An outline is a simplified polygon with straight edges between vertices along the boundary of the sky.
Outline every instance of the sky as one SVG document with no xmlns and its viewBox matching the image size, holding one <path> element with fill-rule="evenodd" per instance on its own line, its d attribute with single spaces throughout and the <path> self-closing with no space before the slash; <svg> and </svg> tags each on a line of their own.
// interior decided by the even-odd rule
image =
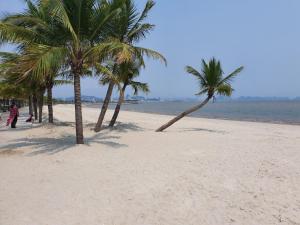
<svg viewBox="0 0 300 225">
<path fill-rule="evenodd" d="M 233 97 L 243 96 L 282 97 L 293 97 L 300 96 L 300 0 L 294 0 L 173 0 L 156 0 L 156 5 L 149 17 L 148 22 L 156 25 L 155 30 L 144 40 L 137 45 L 157 50 L 169 60 L 167 67 L 157 61 L 147 60 L 146 69 L 142 71 L 139 81 L 148 83 L 151 90 L 149 97 L 178 98 L 192 98 L 199 88 L 197 82 L 193 76 L 187 74 L 184 69 L 187 64 L 199 70 L 201 69 L 201 59 L 207 60 L 213 57 L 221 60 L 225 75 L 242 65 L 246 68 L 233 84 L 235 91 Z M 107 87 L 99 86 L 96 79 L 83 79 L 82 84 L 82 94 L 103 97 Z M 0 12 L 18 12 L 24 8 L 24 0 L 0 0 Z M 54 96 L 59 97 L 73 96 L 73 88 L 69 86 L 55 89 Z M 139 9 L 145 4 L 146 0 L 136 0 Z M 0 50 L 8 50 L 6 46 Z M 133 93 L 129 90 L 128 94 Z"/>
</svg>

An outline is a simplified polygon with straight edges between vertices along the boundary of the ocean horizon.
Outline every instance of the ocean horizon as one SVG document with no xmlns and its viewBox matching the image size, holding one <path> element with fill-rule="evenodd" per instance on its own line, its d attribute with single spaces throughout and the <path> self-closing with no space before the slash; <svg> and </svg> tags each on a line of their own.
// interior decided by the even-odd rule
<svg viewBox="0 0 300 225">
<path fill-rule="evenodd" d="M 300 101 L 253 101 L 249 102 L 245 101 L 234 101 L 230 102 L 217 102 L 208 104 L 196 112 L 190 115 L 192 117 L 218 119 L 243 121 L 272 123 L 285 124 L 300 125 Z M 122 110 L 128 111 L 148 113 L 168 115 L 176 115 L 197 104 L 197 102 L 166 101 L 164 102 L 140 102 L 137 104 L 126 103 L 122 105 Z M 85 104 L 91 107 L 100 108 L 102 104 L 100 103 L 93 104 Z M 110 109 L 114 109 L 116 103 L 111 103 L 109 107 Z"/>
</svg>

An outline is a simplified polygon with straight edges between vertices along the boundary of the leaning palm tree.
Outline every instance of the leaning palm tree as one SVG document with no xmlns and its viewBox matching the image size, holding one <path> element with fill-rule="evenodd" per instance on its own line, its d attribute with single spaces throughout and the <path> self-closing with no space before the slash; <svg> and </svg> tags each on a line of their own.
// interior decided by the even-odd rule
<svg viewBox="0 0 300 225">
<path fill-rule="evenodd" d="M 103 85 L 105 85 L 109 83 L 113 80 L 112 76 L 114 76 L 114 83 L 117 84 L 119 91 L 119 98 L 112 118 L 109 124 L 109 127 L 113 127 L 115 124 L 117 120 L 120 110 L 125 98 L 125 92 L 127 87 L 131 87 L 134 91 L 134 95 L 136 95 L 141 91 L 145 93 L 149 93 L 149 89 L 148 84 L 136 81 L 135 80 L 139 75 L 140 74 L 140 70 L 142 66 L 141 62 L 137 60 L 136 60 L 132 62 L 125 62 L 119 65 L 113 67 L 109 66 L 107 71 L 102 69 L 102 74 L 103 74 L 102 78 L 99 82 Z M 114 74 L 111 73 L 113 72 L 108 70 L 110 69 L 110 70 L 114 69 Z"/>
<path fill-rule="evenodd" d="M 207 63 L 202 59 L 202 72 L 199 72 L 190 66 L 186 66 L 186 71 L 190 74 L 194 75 L 199 81 L 200 87 L 200 92 L 196 95 L 201 95 L 205 94 L 206 96 L 205 100 L 200 104 L 193 107 L 177 116 L 173 119 L 156 130 L 156 132 L 161 132 L 163 131 L 184 117 L 198 110 L 208 103 L 216 94 L 226 96 L 231 96 L 233 89 L 231 85 L 231 81 L 243 70 L 243 67 L 240 67 L 226 77 L 223 77 L 223 72 L 220 61 L 213 58 Z"/>
<path fill-rule="evenodd" d="M 107 35 L 113 38 L 122 44 L 124 52 L 129 52 L 131 56 L 129 60 L 133 61 L 137 58 L 141 61 L 143 66 L 145 66 L 143 58 L 144 54 L 145 56 L 160 60 L 166 64 L 166 59 L 159 53 L 150 49 L 140 47 L 136 46 L 137 42 L 146 37 L 147 34 L 154 28 L 153 24 L 143 22 L 146 20 L 151 9 L 154 7 L 155 3 L 153 0 L 148 0 L 142 12 L 140 14 L 135 5 L 134 0 L 123 0 L 123 4 L 120 8 L 120 13 L 110 21 L 110 28 Z M 108 83 L 108 87 L 107 91 L 96 126 L 95 127 L 95 132 L 100 132 L 104 119 L 107 110 L 110 102 L 114 87 L 116 84 L 113 79 Z M 115 63 L 113 67 L 112 74 L 115 75 L 118 65 L 124 61 L 123 57 L 119 54 L 115 54 L 112 58 Z"/>
</svg>

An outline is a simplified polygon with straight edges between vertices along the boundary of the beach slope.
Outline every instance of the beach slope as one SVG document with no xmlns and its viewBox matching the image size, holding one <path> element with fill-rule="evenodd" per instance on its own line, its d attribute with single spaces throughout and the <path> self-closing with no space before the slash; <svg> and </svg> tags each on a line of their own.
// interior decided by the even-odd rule
<svg viewBox="0 0 300 225">
<path fill-rule="evenodd" d="M 120 121 L 114 130 L 106 129 L 96 135 L 92 130 L 100 110 L 84 107 L 83 114 L 86 145 L 75 146 L 74 109 L 72 105 L 59 105 L 54 107 L 56 126 L 49 125 L 25 124 L 25 116 L 21 116 L 18 129 L 12 130 L 1 124 L 0 133 L 0 224 L 7 225 L 177 225 L 200 225 L 232 224 L 255 225 L 284 224 L 295 225 L 300 223 L 300 126 L 192 118 L 185 118 L 163 133 L 155 133 L 154 130 L 171 118 L 170 116 L 125 112 L 120 112 Z M 105 118 L 110 119 L 112 114 L 111 110 Z"/>
</svg>

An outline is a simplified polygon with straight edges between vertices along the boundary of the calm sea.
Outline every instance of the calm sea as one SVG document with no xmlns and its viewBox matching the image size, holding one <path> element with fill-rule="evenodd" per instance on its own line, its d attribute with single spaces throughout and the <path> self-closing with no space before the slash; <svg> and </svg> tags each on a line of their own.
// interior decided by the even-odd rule
<svg viewBox="0 0 300 225">
<path fill-rule="evenodd" d="M 275 102 L 272 101 L 268 102 L 222 102 L 210 103 L 200 110 L 192 114 L 193 117 L 214 118 L 233 120 L 252 121 L 276 123 L 280 123 L 295 124 L 300 125 L 300 101 L 291 101 L 283 102 L 285 101 Z M 194 102 L 143 102 L 145 103 L 133 104 L 124 104 L 122 107 L 123 110 L 150 113 L 172 115 L 176 115 L 181 112 L 198 103 Z M 113 109 L 115 105 L 111 103 L 110 108 Z M 93 107 L 100 107 L 100 105 L 93 105 Z"/>
</svg>

